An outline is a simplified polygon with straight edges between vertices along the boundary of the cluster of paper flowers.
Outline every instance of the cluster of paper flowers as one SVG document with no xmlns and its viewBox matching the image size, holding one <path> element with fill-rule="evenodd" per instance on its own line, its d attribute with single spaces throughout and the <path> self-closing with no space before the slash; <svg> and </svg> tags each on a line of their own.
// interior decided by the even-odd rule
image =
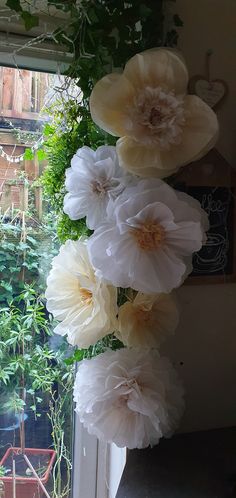
<svg viewBox="0 0 236 498">
<path fill-rule="evenodd" d="M 160 357 L 157 349 L 165 338 L 174 333 L 178 323 L 178 311 L 171 291 L 181 285 L 192 269 L 191 261 L 193 253 L 200 250 L 205 241 L 208 224 L 207 216 L 198 202 L 186 194 L 176 191 L 161 179 L 174 173 L 182 166 L 202 156 L 214 145 L 218 130 L 217 120 L 213 111 L 198 97 L 186 94 L 188 80 L 187 69 L 181 57 L 173 51 L 165 49 L 154 49 L 134 56 L 126 65 L 123 74 L 110 74 L 96 84 L 91 96 L 91 113 L 95 122 L 106 131 L 119 137 L 116 147 L 102 146 L 95 151 L 86 146 L 78 150 L 66 172 L 64 211 L 73 220 L 86 217 L 87 226 L 95 232 L 87 239 L 68 240 L 54 259 L 46 293 L 48 308 L 59 322 L 55 330 L 57 334 L 66 335 L 69 343 L 80 348 L 87 348 L 112 332 L 126 346 L 116 351 L 109 350 L 89 360 L 84 360 L 79 364 L 74 391 L 76 409 L 81 420 L 89 432 L 106 441 L 133 448 L 157 444 L 161 437 L 170 435 L 177 426 L 183 410 L 183 389 L 175 371 L 168 359 Z M 120 293 L 124 299 L 118 307 Z"/>
</svg>

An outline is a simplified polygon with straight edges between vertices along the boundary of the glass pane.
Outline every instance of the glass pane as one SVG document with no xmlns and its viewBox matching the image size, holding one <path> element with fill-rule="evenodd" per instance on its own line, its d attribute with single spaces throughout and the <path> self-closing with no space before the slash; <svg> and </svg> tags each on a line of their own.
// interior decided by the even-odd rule
<svg viewBox="0 0 236 498">
<path fill-rule="evenodd" d="M 17 498 L 37 498 L 45 495 L 45 487 L 51 498 L 68 498 L 71 484 L 71 459 L 73 367 L 65 361 L 71 352 L 64 338 L 53 333 L 55 324 L 47 310 L 44 294 L 46 277 L 50 267 L 51 259 L 57 254 L 59 246 L 55 230 L 55 218 L 47 204 L 43 201 L 41 186 L 36 182 L 46 163 L 40 147 L 43 140 L 42 127 L 48 119 L 47 108 L 55 99 L 54 85 L 61 91 L 63 82 L 62 78 L 44 73 L 0 67 L 0 108 L 1 112 L 0 125 L 0 303 L 1 310 L 0 317 L 0 497 L 13 498 L 15 489 Z M 31 153 L 32 148 L 39 151 L 36 155 Z"/>
</svg>

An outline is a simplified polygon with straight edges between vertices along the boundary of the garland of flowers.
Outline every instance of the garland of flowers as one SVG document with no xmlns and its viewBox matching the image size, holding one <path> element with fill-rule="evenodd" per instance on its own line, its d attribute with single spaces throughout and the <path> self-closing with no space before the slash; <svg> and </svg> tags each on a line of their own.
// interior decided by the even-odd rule
<svg viewBox="0 0 236 498">
<path fill-rule="evenodd" d="M 66 170 L 64 211 L 72 221 L 86 217 L 86 224 L 93 235 L 75 240 L 67 240 L 54 260 L 47 284 L 46 296 L 48 309 L 59 322 L 55 330 L 59 335 L 66 335 L 69 343 L 80 348 L 89 348 L 111 333 L 122 342 L 117 350 L 108 349 L 92 359 L 83 359 L 79 365 L 74 388 L 74 398 L 80 419 L 89 432 L 106 441 L 130 448 L 140 448 L 157 444 L 160 438 L 169 436 L 177 427 L 184 408 L 182 384 L 169 360 L 160 356 L 157 348 L 176 329 L 178 322 L 178 310 L 171 291 L 182 284 L 192 269 L 192 255 L 205 244 L 208 219 L 198 202 L 187 194 L 175 190 L 162 180 L 176 172 L 182 166 L 204 155 L 215 143 L 218 133 L 217 116 L 199 97 L 187 95 L 188 73 L 181 55 L 173 50 L 160 48 L 145 51 L 132 57 L 125 66 L 123 74 L 111 73 L 97 82 L 90 97 L 90 110 L 94 122 L 109 134 L 120 137 L 115 146 L 100 146 L 95 151 L 87 146 L 80 147 L 72 159 L 70 167 Z"/>
</svg>

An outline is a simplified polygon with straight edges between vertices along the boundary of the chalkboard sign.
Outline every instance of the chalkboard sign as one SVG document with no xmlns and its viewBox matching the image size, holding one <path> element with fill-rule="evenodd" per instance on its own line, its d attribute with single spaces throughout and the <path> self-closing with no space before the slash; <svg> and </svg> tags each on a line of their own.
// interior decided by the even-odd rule
<svg viewBox="0 0 236 498">
<path fill-rule="evenodd" d="M 206 243 L 199 252 L 193 255 L 193 271 L 189 278 L 186 280 L 186 284 L 207 284 L 231 282 L 236 282 L 236 171 L 216 149 L 212 149 L 207 155 L 183 168 L 177 173 L 174 179 L 173 186 L 176 189 L 185 192 L 199 201 L 202 207 L 208 215 L 210 226 Z"/>
<path fill-rule="evenodd" d="M 207 213 L 209 218 L 210 228 L 207 235 L 207 242 L 200 251 L 193 256 L 193 271 L 191 276 L 231 275 L 234 270 L 234 232 L 233 228 L 234 218 L 234 202 L 233 189 L 225 187 L 202 187 L 188 187 L 187 191 L 189 195 L 195 198 L 200 202 L 202 207 Z"/>
</svg>

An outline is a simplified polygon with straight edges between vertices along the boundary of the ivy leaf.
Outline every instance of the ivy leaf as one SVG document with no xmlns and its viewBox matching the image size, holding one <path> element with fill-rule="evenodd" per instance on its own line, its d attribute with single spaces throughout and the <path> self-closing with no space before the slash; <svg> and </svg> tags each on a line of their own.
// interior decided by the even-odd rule
<svg viewBox="0 0 236 498">
<path fill-rule="evenodd" d="M 27 31 L 34 27 L 39 25 L 39 19 L 38 17 L 33 15 L 26 11 L 22 11 L 21 14 L 21 16 L 24 22 L 25 26 L 25 28 Z"/>
<path fill-rule="evenodd" d="M 6 5 L 8 7 L 12 10 L 15 10 L 15 12 L 22 12 L 22 8 L 20 4 L 20 0 L 7 0 Z"/>
</svg>

